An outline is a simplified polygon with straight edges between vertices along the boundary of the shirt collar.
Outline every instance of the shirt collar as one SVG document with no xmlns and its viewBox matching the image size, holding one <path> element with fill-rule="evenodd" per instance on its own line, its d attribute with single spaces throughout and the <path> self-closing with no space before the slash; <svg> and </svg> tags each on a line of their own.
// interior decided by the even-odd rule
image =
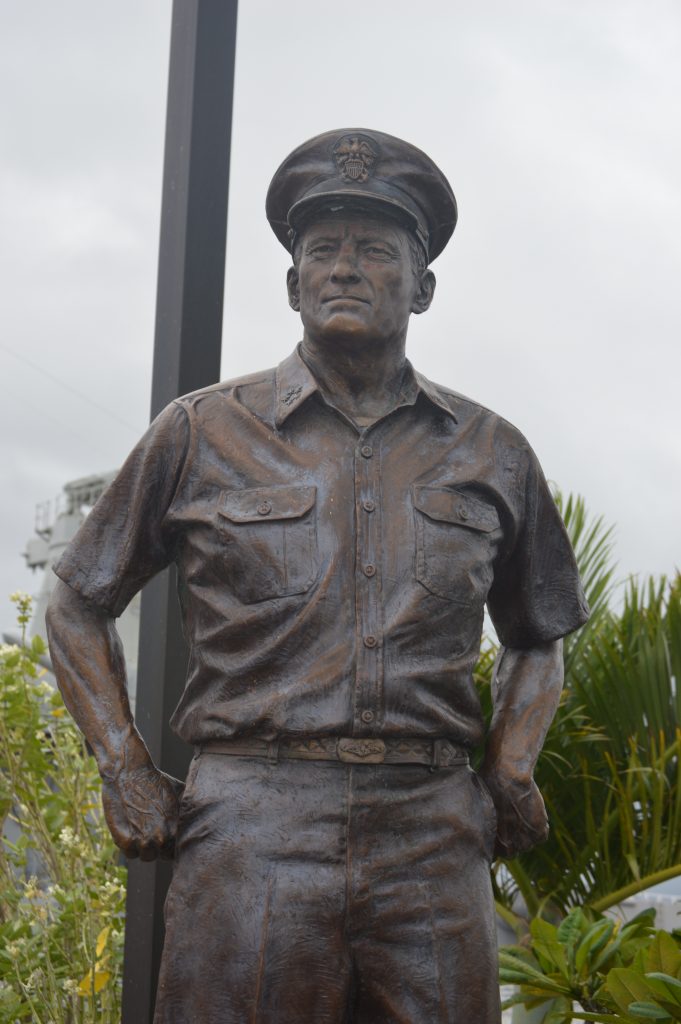
<svg viewBox="0 0 681 1024">
<path fill-rule="evenodd" d="M 410 364 L 409 365 L 419 391 L 427 397 L 433 404 L 437 406 L 451 417 L 455 423 L 458 422 L 457 416 L 446 399 L 445 396 L 436 385 L 420 373 L 412 369 Z"/>
<path fill-rule="evenodd" d="M 298 347 L 277 367 L 275 381 L 275 398 L 274 421 L 277 428 L 281 426 L 292 412 L 300 406 L 312 394 L 319 390 L 317 382 L 302 358 Z"/>
<path fill-rule="evenodd" d="M 311 371 L 303 360 L 298 347 L 277 367 L 275 381 L 275 396 L 274 423 L 278 429 L 288 417 L 314 393 L 320 390 L 318 384 Z M 404 379 L 397 405 L 411 405 L 415 403 L 419 394 L 423 394 L 428 400 L 446 413 L 457 423 L 457 417 L 435 384 L 413 369 L 411 363 L 407 360 Z"/>
</svg>

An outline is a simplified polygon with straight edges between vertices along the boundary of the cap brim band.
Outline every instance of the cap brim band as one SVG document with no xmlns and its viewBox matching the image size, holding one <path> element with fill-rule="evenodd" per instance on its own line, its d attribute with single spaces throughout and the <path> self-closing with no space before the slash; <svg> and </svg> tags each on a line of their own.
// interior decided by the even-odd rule
<svg viewBox="0 0 681 1024">
<path fill-rule="evenodd" d="M 305 196 L 292 206 L 288 214 L 288 226 L 296 232 L 303 221 L 313 214 L 316 209 L 328 208 L 330 202 L 335 200 L 342 204 L 370 210 L 373 206 L 386 207 L 394 217 L 407 222 L 407 226 L 414 232 L 427 253 L 428 249 L 428 235 L 414 212 L 397 200 L 384 195 L 353 189 L 320 191 Z"/>
</svg>

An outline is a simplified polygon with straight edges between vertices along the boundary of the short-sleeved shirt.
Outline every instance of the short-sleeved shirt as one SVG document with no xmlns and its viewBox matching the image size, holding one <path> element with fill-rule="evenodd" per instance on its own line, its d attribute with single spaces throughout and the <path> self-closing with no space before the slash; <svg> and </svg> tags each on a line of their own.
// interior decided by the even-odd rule
<svg viewBox="0 0 681 1024">
<path fill-rule="evenodd" d="M 326 400 L 297 350 L 277 368 L 202 390 L 172 402 L 153 423 L 55 567 L 58 576 L 83 596 L 117 617 L 147 580 L 175 561 L 190 658 L 186 688 L 171 721 L 174 729 L 189 743 L 231 738 L 329 735 L 443 737 L 473 748 L 483 739 L 484 725 L 473 677 L 486 604 L 500 640 L 506 647 L 529 648 L 558 639 L 585 623 L 588 611 L 568 537 L 535 455 L 521 434 L 505 420 L 465 397 L 431 383 L 407 365 L 395 408 L 365 430 L 354 425 Z"/>
</svg>

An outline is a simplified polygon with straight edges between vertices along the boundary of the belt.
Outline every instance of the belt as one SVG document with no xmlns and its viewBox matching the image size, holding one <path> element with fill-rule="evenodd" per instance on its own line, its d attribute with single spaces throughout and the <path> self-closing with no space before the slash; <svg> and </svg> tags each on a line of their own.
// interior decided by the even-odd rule
<svg viewBox="0 0 681 1024">
<path fill-rule="evenodd" d="M 196 747 L 196 756 L 203 754 L 215 754 L 252 757 L 264 757 L 270 760 L 289 759 L 332 761 L 353 764 L 418 764 L 427 765 L 432 769 L 469 764 L 468 750 L 458 747 L 446 739 L 429 740 L 417 738 L 362 738 L 326 736 L 328 737 L 301 738 L 283 737 L 273 741 L 253 739 L 208 741 Z"/>
</svg>

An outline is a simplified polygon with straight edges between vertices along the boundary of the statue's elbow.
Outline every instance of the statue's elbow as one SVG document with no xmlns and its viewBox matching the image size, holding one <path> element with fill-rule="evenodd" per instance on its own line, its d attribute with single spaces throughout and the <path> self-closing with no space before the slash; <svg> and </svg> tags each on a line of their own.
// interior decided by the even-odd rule
<svg viewBox="0 0 681 1024">
<path fill-rule="evenodd" d="M 50 596 L 45 616 L 48 639 L 52 642 L 53 638 L 73 632 L 84 617 L 86 612 L 86 602 L 80 595 L 60 579 L 58 579 Z"/>
</svg>

